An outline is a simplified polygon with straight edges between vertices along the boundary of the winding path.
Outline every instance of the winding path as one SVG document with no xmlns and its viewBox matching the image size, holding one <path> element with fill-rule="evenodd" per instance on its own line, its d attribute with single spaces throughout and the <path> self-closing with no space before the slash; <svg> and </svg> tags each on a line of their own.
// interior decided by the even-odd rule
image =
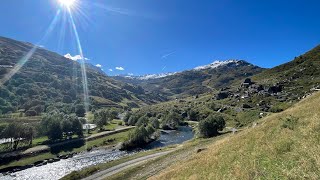
<svg viewBox="0 0 320 180">
<path fill-rule="evenodd" d="M 143 163 L 157 158 L 168 154 L 174 151 L 175 150 L 171 150 L 169 151 L 161 152 L 149 155 L 132 160 L 112 167 L 105 170 L 101 171 L 86 178 L 83 179 L 85 180 L 102 180 L 113 175 L 131 167 L 133 167 Z"/>
<path fill-rule="evenodd" d="M 70 140 L 62 142 L 49 145 L 39 145 L 28 149 L 23 151 L 16 151 L 3 154 L 0 155 L 0 159 L 2 157 L 6 157 L 21 156 L 25 156 L 33 154 L 35 154 L 48 151 L 53 147 L 61 146 L 66 144 L 82 140 L 84 139 L 81 139 L 72 139 L 74 140 Z M 107 131 L 94 134 L 86 138 L 84 140 L 86 141 L 90 141 L 107 136 L 118 133 L 126 131 L 130 129 L 134 128 L 134 126 L 129 126 L 131 127 L 125 127 L 117 129 L 113 131 Z"/>
</svg>

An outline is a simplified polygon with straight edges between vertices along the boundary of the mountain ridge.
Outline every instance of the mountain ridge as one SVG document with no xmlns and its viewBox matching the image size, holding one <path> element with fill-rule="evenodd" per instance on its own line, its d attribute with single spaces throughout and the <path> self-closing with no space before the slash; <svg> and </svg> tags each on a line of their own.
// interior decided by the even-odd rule
<svg viewBox="0 0 320 180">
<path fill-rule="evenodd" d="M 0 88 L 0 105 L 2 113 L 13 112 L 22 109 L 25 111 L 37 109 L 38 113 L 45 112 L 48 107 L 55 106 L 59 109 L 63 107 L 67 111 L 74 111 L 74 104 L 81 104 L 83 97 L 83 92 L 80 63 L 68 59 L 54 52 L 41 48 L 37 48 L 27 62 Z M 151 93 L 146 94 L 142 88 L 114 80 L 92 66 L 86 65 L 87 71 L 89 93 L 91 104 L 90 108 L 107 107 L 129 108 L 141 106 L 163 100 L 159 97 L 155 96 Z M 34 46 L 29 43 L 21 42 L 8 38 L 0 37 L 0 79 L 3 79 L 5 75 L 16 70 L 15 67 L 20 61 Z"/>
<path fill-rule="evenodd" d="M 264 70 L 264 69 L 249 63 L 243 60 L 228 60 L 226 61 L 214 61 L 213 63 L 206 65 L 197 67 L 193 69 L 175 73 L 170 75 L 158 78 L 141 79 L 137 78 L 115 76 L 111 78 L 113 78 L 120 81 L 140 86 L 150 92 L 154 92 L 165 95 L 170 97 L 181 96 L 195 95 L 210 92 L 214 89 L 222 88 L 228 86 L 233 82 L 238 81 L 256 74 Z"/>
<path fill-rule="evenodd" d="M 153 79 L 157 79 L 162 78 L 180 73 L 187 71 L 197 71 L 207 69 L 211 69 L 218 68 L 221 66 L 227 65 L 230 63 L 237 63 L 242 61 L 247 62 L 244 60 L 235 60 L 229 59 L 231 60 L 216 60 L 209 64 L 195 67 L 196 68 L 175 72 L 170 72 L 154 74 L 149 74 L 134 76 L 136 75 L 127 74 L 119 75 L 115 75 L 115 77 L 122 77 L 130 79 L 145 80 Z"/>
</svg>

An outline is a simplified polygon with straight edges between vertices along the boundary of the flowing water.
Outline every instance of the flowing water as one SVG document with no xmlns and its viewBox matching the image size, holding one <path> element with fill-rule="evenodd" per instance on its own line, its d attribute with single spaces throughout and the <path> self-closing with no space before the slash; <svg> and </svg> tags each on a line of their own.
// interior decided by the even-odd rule
<svg viewBox="0 0 320 180">
<path fill-rule="evenodd" d="M 51 163 L 38 167 L 34 167 L 24 170 L 13 173 L 9 175 L 3 176 L 0 175 L 0 179 L 8 180 L 15 179 L 23 180 L 27 179 L 32 180 L 55 180 L 60 178 L 74 171 L 80 170 L 87 167 L 98 164 L 104 163 L 137 153 L 137 151 L 133 152 L 129 152 L 116 150 L 105 149 L 101 149 L 90 152 L 84 152 L 76 155 L 71 158 L 67 159 L 62 159 L 57 162 Z M 144 148 L 146 150 L 162 147 L 175 144 L 179 144 L 184 142 L 193 138 L 194 134 L 191 127 L 183 126 L 185 127 L 179 127 L 178 130 L 162 131 L 159 139 L 151 143 Z"/>
</svg>

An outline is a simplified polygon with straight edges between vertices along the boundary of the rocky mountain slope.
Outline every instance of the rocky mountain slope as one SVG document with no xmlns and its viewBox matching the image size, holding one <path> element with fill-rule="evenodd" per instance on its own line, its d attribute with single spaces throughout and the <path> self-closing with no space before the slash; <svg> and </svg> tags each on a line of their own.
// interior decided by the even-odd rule
<svg viewBox="0 0 320 180">
<path fill-rule="evenodd" d="M 297 102 L 305 98 L 314 92 L 319 91 L 320 77 L 319 70 L 320 54 L 319 47 L 316 48 L 288 63 L 271 69 L 265 70 L 259 74 L 254 75 L 250 78 L 240 79 L 236 79 L 232 82 L 218 85 L 211 91 L 200 95 L 178 98 L 165 102 L 141 108 L 135 115 L 140 116 L 148 113 L 160 117 L 170 111 L 174 110 L 184 118 L 188 120 L 197 121 L 204 119 L 211 114 L 219 114 L 224 116 L 228 126 L 243 127 L 270 113 L 275 113 L 283 111 L 292 106 Z M 228 63 L 224 62 L 227 66 L 222 66 L 218 68 L 213 68 L 213 70 L 219 71 L 221 67 L 226 71 L 230 71 L 229 66 L 234 67 L 234 62 Z M 204 68 L 200 68 L 198 72 L 208 71 L 212 70 L 211 66 L 216 66 L 216 62 Z M 215 79 L 211 79 L 207 82 L 213 81 L 216 83 Z M 166 77 L 171 78 L 180 74 Z M 199 80 L 199 77 L 193 81 Z M 191 73 L 188 71 L 183 73 Z M 198 82 L 198 86 L 202 84 Z"/>
<path fill-rule="evenodd" d="M 34 110 L 38 113 L 45 111 L 49 107 L 55 107 L 69 112 L 74 110 L 74 104 L 80 104 L 83 94 L 83 89 L 80 64 L 64 57 L 56 53 L 51 52 L 42 48 L 38 47 L 29 60 L 7 81 L 0 87 L 0 107 L 1 113 L 14 112 L 20 109 L 24 112 L 30 110 Z M 130 108 L 157 102 L 164 99 L 151 93 L 146 93 L 143 88 L 117 81 L 107 76 L 91 66 L 86 65 L 87 69 L 88 85 L 91 104 L 91 108 L 106 107 L 113 107 Z M 29 43 L 25 43 L 2 37 L 0 37 L 0 78 L 3 82 L 7 74 L 15 71 L 18 64 L 23 62 L 23 58 L 34 46 Z"/>
<path fill-rule="evenodd" d="M 216 61 L 211 64 L 197 67 L 191 70 L 163 75 L 158 76 L 154 75 L 150 75 L 143 77 L 123 77 L 117 76 L 112 78 L 128 83 L 141 86 L 145 89 L 150 92 L 155 92 L 159 94 L 163 94 L 164 96 L 175 97 L 187 96 L 201 94 L 219 89 L 230 85 L 233 83 L 261 72 L 263 71 L 263 68 L 258 67 L 251 64 L 245 61 L 241 60 L 230 60 L 226 61 Z"/>
<path fill-rule="evenodd" d="M 253 77 L 253 80 L 261 83 L 262 84 L 275 84 L 277 83 L 282 85 L 286 91 L 290 93 L 289 96 L 301 97 L 308 93 L 312 91 L 312 89 L 316 89 L 320 87 L 320 45 L 319 45 L 308 52 L 302 55 L 297 57 L 293 60 L 289 62 L 265 71 Z"/>
</svg>

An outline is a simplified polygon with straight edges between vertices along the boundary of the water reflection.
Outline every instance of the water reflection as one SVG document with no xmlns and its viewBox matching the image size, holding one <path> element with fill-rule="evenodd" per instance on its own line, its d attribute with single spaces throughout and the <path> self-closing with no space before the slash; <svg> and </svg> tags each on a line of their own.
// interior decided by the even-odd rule
<svg viewBox="0 0 320 180">
<path fill-rule="evenodd" d="M 184 142 L 193 138 L 194 134 L 194 133 L 191 127 L 187 126 L 181 126 L 176 130 L 165 130 L 161 131 L 161 135 L 159 139 L 158 140 L 151 143 L 144 148 L 145 149 L 152 149 L 167 146 L 169 145 L 180 144 Z"/>
</svg>

